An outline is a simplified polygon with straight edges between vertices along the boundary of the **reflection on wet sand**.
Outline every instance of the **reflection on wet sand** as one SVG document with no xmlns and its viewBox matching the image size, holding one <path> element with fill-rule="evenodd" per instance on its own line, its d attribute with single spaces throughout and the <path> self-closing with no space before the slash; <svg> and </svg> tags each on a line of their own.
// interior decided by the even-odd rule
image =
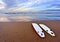
<svg viewBox="0 0 60 42">
<path fill-rule="evenodd" d="M 0 17 L 0 22 L 6 22 L 11 21 L 6 17 Z"/>
<path fill-rule="evenodd" d="M 32 19 L 32 17 L 28 16 L 15 16 L 11 17 L 3 16 L 4 17 L 0 17 L 0 22 L 4 22 L 15 21 L 31 21 Z"/>
<path fill-rule="evenodd" d="M 39 20 L 60 20 L 60 15 L 58 14 L 59 15 L 53 14 L 3 14 L 1 15 L 0 13 L 0 22 L 4 22 L 15 21 L 26 21 Z"/>
</svg>

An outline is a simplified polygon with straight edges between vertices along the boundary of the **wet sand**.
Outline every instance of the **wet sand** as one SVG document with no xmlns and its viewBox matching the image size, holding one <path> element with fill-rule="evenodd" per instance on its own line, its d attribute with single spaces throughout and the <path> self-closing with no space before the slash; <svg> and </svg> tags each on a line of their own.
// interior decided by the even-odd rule
<svg viewBox="0 0 60 42">
<path fill-rule="evenodd" d="M 0 42 L 60 42 L 60 21 L 56 21 L 58 20 L 54 21 L 36 21 L 22 22 L 0 22 Z M 45 38 L 42 38 L 37 35 L 34 30 L 31 24 L 32 23 L 34 22 L 38 24 L 41 23 L 45 24 L 49 27 L 55 32 L 56 36 L 57 37 L 53 37 L 48 34 L 44 31 L 44 32 L 46 36 Z"/>
</svg>

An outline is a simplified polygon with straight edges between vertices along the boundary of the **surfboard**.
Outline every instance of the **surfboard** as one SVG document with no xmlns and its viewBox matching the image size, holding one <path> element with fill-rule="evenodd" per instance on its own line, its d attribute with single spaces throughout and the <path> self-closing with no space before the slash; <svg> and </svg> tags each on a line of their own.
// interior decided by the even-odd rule
<svg viewBox="0 0 60 42">
<path fill-rule="evenodd" d="M 43 24 L 39 24 L 43 30 L 44 30 L 49 34 L 52 36 L 55 36 L 55 34 L 50 28 Z"/>
<path fill-rule="evenodd" d="M 34 29 L 39 36 L 43 38 L 45 37 L 43 30 L 40 28 L 38 24 L 34 23 L 32 23 L 32 25 Z"/>
</svg>

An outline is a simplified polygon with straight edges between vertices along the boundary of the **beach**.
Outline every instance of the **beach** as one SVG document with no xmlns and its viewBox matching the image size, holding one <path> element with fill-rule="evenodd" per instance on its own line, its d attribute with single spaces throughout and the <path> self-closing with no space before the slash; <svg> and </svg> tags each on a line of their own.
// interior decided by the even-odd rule
<svg viewBox="0 0 60 42">
<path fill-rule="evenodd" d="M 41 20 L 39 21 L 30 21 L 22 22 L 24 21 L 16 22 L 17 21 L 13 22 L 0 22 L 0 42 L 59 42 L 60 40 L 60 20 L 53 20 L 47 21 L 49 20 L 45 21 L 47 20 Z M 37 35 L 32 26 L 31 23 L 35 23 L 39 24 L 42 23 L 46 25 L 51 28 L 54 32 L 56 36 L 54 37 L 51 36 L 44 31 L 44 32 L 46 36 L 45 38 L 42 38 Z"/>
</svg>

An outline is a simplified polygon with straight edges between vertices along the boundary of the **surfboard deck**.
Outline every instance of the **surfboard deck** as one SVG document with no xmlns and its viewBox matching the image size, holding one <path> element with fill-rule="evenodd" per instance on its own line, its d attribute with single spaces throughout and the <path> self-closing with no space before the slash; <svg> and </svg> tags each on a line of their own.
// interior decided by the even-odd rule
<svg viewBox="0 0 60 42">
<path fill-rule="evenodd" d="M 32 25 L 34 29 L 39 36 L 43 38 L 45 37 L 43 30 L 40 28 L 38 24 L 34 23 L 32 23 Z"/>
<path fill-rule="evenodd" d="M 55 36 L 55 34 L 50 28 L 43 24 L 39 24 L 43 30 L 44 30 L 49 34 L 52 36 Z"/>
</svg>

